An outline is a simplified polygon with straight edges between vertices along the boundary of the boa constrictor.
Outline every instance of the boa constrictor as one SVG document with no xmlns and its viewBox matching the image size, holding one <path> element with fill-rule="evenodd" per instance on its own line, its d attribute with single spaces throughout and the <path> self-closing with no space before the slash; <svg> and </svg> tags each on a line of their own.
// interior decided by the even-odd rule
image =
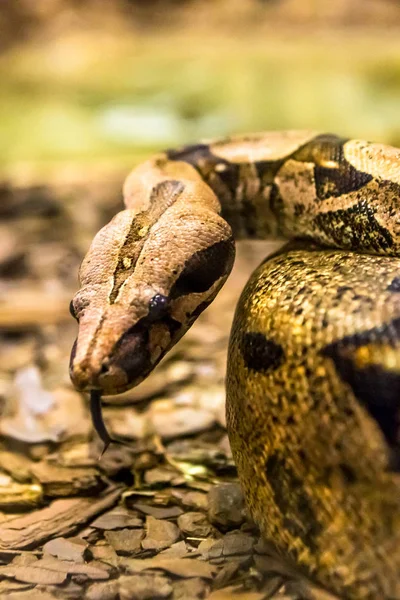
<svg viewBox="0 0 400 600">
<path fill-rule="evenodd" d="M 264 537 L 307 574 L 344 598 L 400 598 L 400 150 L 389 146 L 310 132 L 274 132 L 226 139 L 167 151 L 136 168 L 126 179 L 124 193 L 126 209 L 116 215 L 96 236 L 80 270 L 81 288 L 71 303 L 71 312 L 79 322 L 79 334 L 71 355 L 71 378 L 77 389 L 90 392 L 95 423 L 104 442 L 110 442 L 100 414 L 100 395 L 120 393 L 142 381 L 214 298 L 231 270 L 234 259 L 234 239 L 282 236 L 293 241 L 258 267 L 243 292 L 237 308 L 230 340 L 227 379 L 227 424 L 231 445 L 247 504 Z"/>
</svg>

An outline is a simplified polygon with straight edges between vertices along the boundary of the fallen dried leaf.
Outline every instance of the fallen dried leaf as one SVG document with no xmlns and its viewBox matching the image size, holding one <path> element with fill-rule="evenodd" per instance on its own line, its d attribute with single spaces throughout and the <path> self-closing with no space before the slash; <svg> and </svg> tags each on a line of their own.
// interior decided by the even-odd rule
<svg viewBox="0 0 400 600">
<path fill-rule="evenodd" d="M 30 584 L 24 583 L 13 580 L 6 579 L 0 582 L 0 598 L 7 598 L 13 594 L 12 598 L 16 598 L 15 597 L 13 592 L 18 592 L 24 590 L 28 590 L 33 586 Z"/>
<path fill-rule="evenodd" d="M 51 464 L 46 461 L 42 461 L 32 467 L 32 472 L 42 485 L 44 494 L 51 497 L 72 496 L 99 491 L 104 485 L 98 471 L 92 468 L 66 468 Z"/>
<path fill-rule="evenodd" d="M 206 537 L 210 535 L 213 529 L 207 519 L 206 514 L 199 512 L 188 512 L 183 514 L 178 518 L 177 522 L 179 527 L 184 534 L 189 536 L 198 538 L 202 538 Z"/>
<path fill-rule="evenodd" d="M 177 517 L 181 515 L 183 511 L 180 507 L 176 506 L 161 507 L 143 503 L 138 502 L 133 505 L 134 508 L 147 515 L 152 516 L 157 519 L 168 519 Z"/>
<path fill-rule="evenodd" d="M 115 551 L 110 545 L 105 543 L 102 541 L 93 546 L 91 546 L 90 551 L 94 559 L 108 564 L 116 568 L 118 564 L 118 556 Z"/>
<path fill-rule="evenodd" d="M 36 586 L 32 589 L 18 592 L 8 595 L 9 600 L 38 600 L 38 591 L 40 594 L 40 600 L 58 600 L 60 596 L 57 593 L 57 588 L 54 588 L 55 594 L 50 593 L 49 591 L 45 591 L 44 588 L 46 586 Z"/>
<path fill-rule="evenodd" d="M 180 535 L 179 528 L 174 524 L 167 521 L 156 519 L 149 515 L 146 520 L 146 536 L 142 543 L 142 548 L 159 551 L 169 547 L 179 539 Z"/>
<path fill-rule="evenodd" d="M 178 500 L 185 508 L 189 508 L 196 511 L 201 510 L 206 510 L 208 505 L 207 495 L 204 493 L 196 491 L 189 491 L 178 489 L 171 491 L 172 496 Z"/>
<path fill-rule="evenodd" d="M 127 528 L 139 528 L 143 526 L 143 522 L 142 519 L 138 518 L 137 513 L 130 511 L 124 507 L 118 507 L 102 515 L 91 523 L 91 527 L 104 530 L 111 530 Z"/>
<path fill-rule="evenodd" d="M 191 579 L 177 581 L 173 583 L 173 591 L 172 600 L 195 600 L 207 597 L 207 593 L 209 588 L 207 584 L 203 579 L 197 578 L 189 578 Z"/>
<path fill-rule="evenodd" d="M 85 599 L 88 600 L 116 600 L 119 595 L 119 583 L 118 579 L 113 581 L 95 583 L 90 586 L 86 592 Z"/>
<path fill-rule="evenodd" d="M 133 575 L 131 576 L 122 576 L 119 580 L 119 588 L 120 600 L 153 600 L 157 598 L 167 598 L 172 592 L 172 586 L 168 579 L 162 576 L 156 575 Z"/>
<path fill-rule="evenodd" d="M 114 504 L 122 494 L 123 487 L 110 487 L 94 498 L 72 498 L 56 500 L 49 506 L 28 515 L 11 519 L 0 526 L 0 549 L 9 550 L 31 548 L 35 548 L 54 536 L 64 536 L 73 532 L 81 525 L 87 522 L 96 515 Z"/>
<path fill-rule="evenodd" d="M 130 555 L 140 553 L 141 549 L 141 541 L 144 536 L 144 531 L 136 529 L 120 529 L 122 530 L 110 531 L 106 531 L 104 535 L 106 539 L 113 548 L 117 554 L 126 555 Z"/>
<path fill-rule="evenodd" d="M 149 409 L 149 416 L 153 430 L 163 439 L 170 439 L 176 437 L 203 431 L 211 427 L 215 422 L 215 417 L 212 412 L 200 408 L 182 407 L 177 407 L 172 399 L 170 400 L 163 400 L 155 401 Z"/>
<path fill-rule="evenodd" d="M 223 566 L 218 573 L 213 582 L 214 589 L 218 589 L 226 587 L 232 580 L 237 573 L 241 565 L 241 561 L 231 561 Z"/>
<path fill-rule="evenodd" d="M 251 591 L 242 591 L 244 589 L 236 586 L 232 586 L 223 589 L 214 591 L 209 595 L 207 600 L 232 600 L 233 598 L 236 600 L 265 600 L 265 595 L 263 592 Z M 281 600 L 285 600 L 283 596 Z"/>
<path fill-rule="evenodd" d="M 187 555 L 188 553 L 186 546 L 186 544 L 184 540 L 179 541 L 173 544 L 168 548 L 162 551 L 161 551 L 159 555 L 166 558 L 177 557 L 182 557 Z"/>
<path fill-rule="evenodd" d="M 206 556 L 209 558 L 217 558 L 225 556 L 242 555 L 248 554 L 252 552 L 255 540 L 254 537 L 246 533 L 239 531 L 234 531 L 227 534 L 210 547 Z"/>
<path fill-rule="evenodd" d="M 158 555 L 151 558 L 139 559 L 122 559 L 121 564 L 131 573 L 138 573 L 149 570 L 158 569 L 168 572 L 182 578 L 200 577 L 207 579 L 211 579 L 217 570 L 215 566 L 209 564 L 201 560 L 193 558 L 166 558 L 161 555 Z"/>
<path fill-rule="evenodd" d="M 62 537 L 58 538 L 55 538 L 46 543 L 43 547 L 43 552 L 61 559 L 83 563 L 87 554 L 88 543 L 79 538 L 74 538 L 66 539 Z"/>
<path fill-rule="evenodd" d="M 32 566 L 26 566 L 22 567 L 10 565 L 5 567 L 0 567 L 0 575 L 17 579 L 17 580 L 22 582 L 46 585 L 58 585 L 64 583 L 67 577 L 67 573 L 59 572 L 42 567 Z"/>
<path fill-rule="evenodd" d="M 85 564 L 75 563 L 71 561 L 62 561 L 50 556 L 49 556 L 35 562 L 32 568 L 38 568 L 71 575 L 83 575 L 89 579 L 97 580 L 98 579 L 102 580 L 110 578 L 107 570 L 90 564 Z"/>
<path fill-rule="evenodd" d="M 150 485 L 165 484 L 171 483 L 177 476 L 176 471 L 163 467 L 158 467 L 146 471 L 145 476 L 145 482 Z"/>
<path fill-rule="evenodd" d="M 60 388 L 51 392 L 44 389 L 41 380 L 41 375 L 37 367 L 29 366 L 18 371 L 15 377 L 16 399 L 13 413 L 2 419 L 0 423 L 0 433 L 14 439 L 29 443 L 35 443 L 52 441 L 57 442 L 68 437 L 72 434 L 77 435 L 87 435 L 90 427 L 81 395 L 77 392 L 70 389 Z"/>
</svg>

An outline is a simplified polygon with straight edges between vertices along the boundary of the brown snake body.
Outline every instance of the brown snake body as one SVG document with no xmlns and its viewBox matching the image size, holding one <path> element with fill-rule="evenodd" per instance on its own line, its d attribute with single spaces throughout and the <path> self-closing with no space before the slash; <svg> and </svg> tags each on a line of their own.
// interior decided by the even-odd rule
<svg viewBox="0 0 400 600">
<path fill-rule="evenodd" d="M 234 259 L 234 239 L 279 236 L 294 240 L 260 266 L 249 280 L 237 307 L 230 342 L 227 379 L 227 423 L 231 445 L 247 504 L 264 537 L 275 545 L 276 550 L 325 587 L 348 599 L 400 599 L 400 150 L 388 146 L 309 132 L 261 133 L 163 152 L 135 169 L 126 180 L 124 190 L 126 208 L 97 234 L 79 272 L 81 287 L 70 306 L 79 323 L 79 334 L 71 355 L 71 378 L 78 389 L 92 392 L 93 397 L 121 392 L 141 382 L 213 299 L 229 275 Z M 106 428 L 101 429 L 103 440 L 108 443 Z"/>
</svg>

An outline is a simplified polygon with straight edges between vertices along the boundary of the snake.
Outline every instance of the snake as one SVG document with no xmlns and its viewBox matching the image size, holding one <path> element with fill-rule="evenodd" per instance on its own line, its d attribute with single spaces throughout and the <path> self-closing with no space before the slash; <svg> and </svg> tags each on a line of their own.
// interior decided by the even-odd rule
<svg viewBox="0 0 400 600">
<path fill-rule="evenodd" d="M 249 279 L 237 304 L 229 342 L 226 382 L 227 431 L 249 513 L 274 551 L 324 588 L 346 599 L 400 599 L 400 149 L 387 145 L 310 131 L 276 131 L 216 139 L 161 152 L 138 166 L 127 176 L 123 191 L 125 207 L 95 237 L 80 269 L 80 286 L 69 307 L 80 326 L 71 354 L 70 375 L 77 390 L 90 393 L 94 424 L 106 446 L 112 441 L 101 418 L 101 396 L 121 393 L 140 383 L 213 300 L 233 268 L 236 240 L 283 238 L 286 245 L 264 260 Z"/>
</svg>

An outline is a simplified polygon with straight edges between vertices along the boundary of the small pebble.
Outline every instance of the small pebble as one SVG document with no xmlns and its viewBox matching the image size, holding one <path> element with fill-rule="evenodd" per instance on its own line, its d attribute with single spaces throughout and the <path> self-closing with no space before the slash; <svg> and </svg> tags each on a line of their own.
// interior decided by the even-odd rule
<svg viewBox="0 0 400 600">
<path fill-rule="evenodd" d="M 215 525 L 224 530 L 230 529 L 234 527 L 238 527 L 245 521 L 245 507 L 243 495 L 239 483 L 224 483 L 215 486 L 211 489 L 208 495 L 208 514 L 210 522 Z"/>
</svg>

